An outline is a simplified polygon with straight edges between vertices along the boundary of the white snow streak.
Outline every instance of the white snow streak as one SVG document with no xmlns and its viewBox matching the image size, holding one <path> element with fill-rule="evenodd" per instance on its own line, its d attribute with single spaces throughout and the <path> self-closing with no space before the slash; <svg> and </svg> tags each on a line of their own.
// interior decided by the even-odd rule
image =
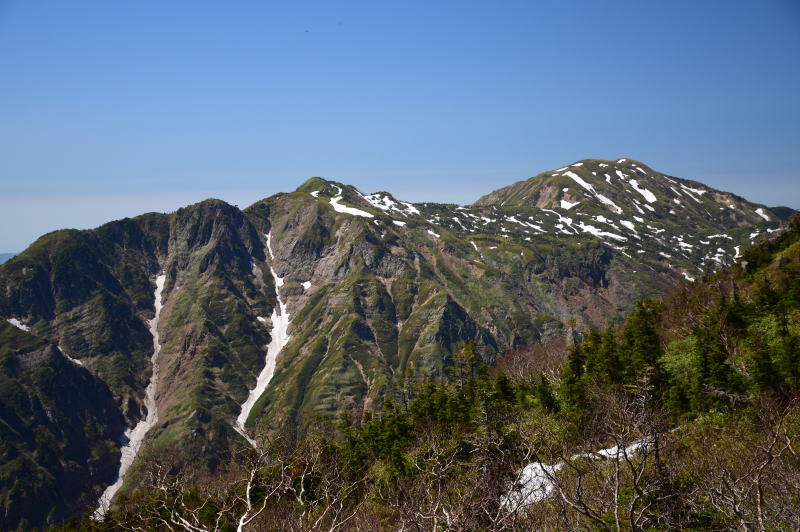
<svg viewBox="0 0 800 532">
<path fill-rule="evenodd" d="M 757 213 L 757 214 L 767 221 L 771 221 L 771 220 L 767 214 L 765 213 L 763 208 L 759 208 L 754 211 Z"/>
<path fill-rule="evenodd" d="M 155 316 L 147 323 L 153 339 L 153 354 L 151 358 L 152 370 L 151 379 L 146 388 L 144 405 L 147 412 L 145 418 L 139 421 L 133 429 L 125 429 L 121 451 L 120 467 L 116 482 L 107 488 L 101 496 L 95 512 L 95 518 L 101 518 L 109 508 L 115 494 L 123 484 L 127 471 L 136 457 L 147 433 L 158 421 L 157 407 L 155 397 L 158 384 L 158 357 L 160 350 L 158 327 L 162 306 L 162 293 L 167 275 L 162 274 L 156 277 L 156 288 L 154 294 Z"/>
<path fill-rule="evenodd" d="M 597 192 L 592 185 L 573 172 L 569 171 L 563 173 L 564 175 L 569 177 L 585 189 L 591 193 L 599 200 L 603 203 L 610 206 L 618 214 L 622 214 L 622 209 L 619 207 L 611 200 L 605 196 Z"/>
<path fill-rule="evenodd" d="M 570 171 L 564 172 L 565 176 L 569 177 L 585 189 L 593 194 L 597 194 L 593 186 L 584 180 L 578 175 Z"/>
<path fill-rule="evenodd" d="M 597 198 L 603 203 L 610 206 L 617 214 L 620 214 L 624 211 L 619 207 L 611 200 L 605 196 L 601 194 L 597 194 Z"/>
<path fill-rule="evenodd" d="M 369 218 L 373 218 L 375 216 L 368 212 L 355 208 L 339 204 L 342 199 L 342 195 L 338 195 L 335 197 L 330 198 L 330 203 L 334 210 L 338 212 Z"/>
<path fill-rule="evenodd" d="M 687 186 L 683 184 L 679 185 L 685 190 L 687 190 L 696 194 L 701 195 L 701 196 L 707 192 L 707 190 L 692 188 Z"/>
<path fill-rule="evenodd" d="M 7 322 L 16 327 L 24 331 L 29 332 L 30 328 L 15 318 L 8 318 Z"/>
<path fill-rule="evenodd" d="M 581 202 L 570 202 L 563 199 L 560 200 L 560 205 L 562 209 L 568 210 L 575 206 L 579 204 Z"/>
<path fill-rule="evenodd" d="M 267 347 L 267 353 L 265 359 L 265 364 L 257 379 L 256 387 L 251 390 L 246 401 L 242 406 L 240 414 L 236 420 L 237 429 L 242 435 L 246 435 L 245 424 L 254 405 L 266 389 L 274 373 L 277 357 L 289 340 L 288 329 L 290 322 L 290 317 L 286 305 L 281 299 L 278 288 L 284 284 L 283 278 L 278 276 L 271 265 L 270 269 L 274 279 L 276 288 L 276 297 L 279 308 L 274 308 L 271 317 L 272 323 L 271 340 Z M 274 256 L 271 246 L 271 232 L 266 235 L 268 252 L 274 263 Z M 253 440 L 245 436 L 251 444 L 255 446 Z"/>
<path fill-rule="evenodd" d="M 80 360 L 73 358 L 66 354 L 60 346 L 57 346 L 58 351 L 67 359 L 72 362 L 80 366 L 83 366 L 83 364 Z"/>
<path fill-rule="evenodd" d="M 603 231 L 598 228 L 591 225 L 580 222 L 579 221 L 578 226 L 585 232 L 587 232 L 599 237 L 607 237 L 612 238 L 619 241 L 626 241 L 627 238 L 617 234 Z"/>
<path fill-rule="evenodd" d="M 639 186 L 637 180 L 631 179 L 629 182 L 633 188 L 645 198 L 648 202 L 652 203 L 657 201 L 656 196 L 652 192 L 645 188 Z"/>
</svg>

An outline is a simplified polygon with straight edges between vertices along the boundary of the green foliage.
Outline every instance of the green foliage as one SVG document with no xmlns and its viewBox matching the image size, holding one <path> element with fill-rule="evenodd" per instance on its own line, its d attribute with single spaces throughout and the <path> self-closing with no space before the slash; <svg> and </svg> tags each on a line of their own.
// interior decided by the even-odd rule
<svg viewBox="0 0 800 532">
<path fill-rule="evenodd" d="M 673 416 L 694 415 L 746 403 L 748 392 L 769 392 L 789 396 L 800 392 L 800 245 L 800 217 L 795 217 L 790 228 L 777 239 L 750 248 L 745 255 L 749 262 L 745 267 L 733 266 L 714 275 L 705 284 L 694 287 L 694 293 L 678 293 L 664 304 L 642 300 L 619 329 L 609 327 L 603 334 L 590 329 L 583 343 L 572 347 L 562 374 L 560 396 L 571 409 L 584 415 L 590 406 L 586 399 L 586 388 L 589 383 L 609 389 L 619 386 L 628 387 L 643 381 L 656 390 L 659 399 Z"/>
</svg>

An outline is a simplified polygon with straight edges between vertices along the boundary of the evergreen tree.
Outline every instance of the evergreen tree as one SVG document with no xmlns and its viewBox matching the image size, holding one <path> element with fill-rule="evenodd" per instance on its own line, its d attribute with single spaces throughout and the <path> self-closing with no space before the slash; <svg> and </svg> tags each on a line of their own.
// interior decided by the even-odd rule
<svg viewBox="0 0 800 532">
<path fill-rule="evenodd" d="M 554 394 L 549 380 L 542 374 L 540 374 L 538 382 L 535 387 L 535 395 L 540 406 L 548 413 L 555 413 L 560 410 L 560 406 Z"/>
<path fill-rule="evenodd" d="M 563 398 L 566 405 L 571 409 L 576 411 L 582 408 L 586 403 L 586 396 L 584 378 L 584 374 L 586 359 L 585 353 L 580 343 L 572 346 L 569 352 L 565 366 L 562 372 L 562 376 L 560 390 L 560 394 Z"/>
</svg>

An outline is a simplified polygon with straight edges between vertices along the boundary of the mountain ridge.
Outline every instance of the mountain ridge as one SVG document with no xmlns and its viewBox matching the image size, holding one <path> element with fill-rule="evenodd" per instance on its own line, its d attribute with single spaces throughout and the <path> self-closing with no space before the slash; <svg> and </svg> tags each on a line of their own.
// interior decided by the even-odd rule
<svg viewBox="0 0 800 532">
<path fill-rule="evenodd" d="M 242 210 L 214 198 L 166 214 L 150 213 L 85 231 L 65 230 L 43 236 L 21 254 L 0 267 L 0 316 L 28 328 L 43 340 L 58 345 L 109 386 L 129 427 L 145 417 L 144 390 L 150 379 L 151 335 L 146 325 L 153 316 L 154 277 L 165 274 L 160 323 L 159 386 L 155 396 L 160 419 L 147 435 L 139 462 L 168 448 L 178 448 L 186 463 L 213 471 L 243 439 L 236 429 L 236 419 L 259 374 L 272 333 L 270 316 L 282 301 L 291 317 L 288 342 L 278 355 L 274 375 L 242 426 L 256 436 L 286 429 L 302 432 L 318 415 L 331 416 L 343 409 L 362 414 L 375 408 L 381 398 L 398 393 L 404 379 L 417 375 L 443 375 L 458 345 L 473 340 L 480 356 L 490 363 L 501 352 L 512 347 L 574 334 L 579 329 L 620 319 L 639 297 L 661 295 L 683 278 L 694 278 L 737 256 L 740 248 L 780 227 L 777 216 L 761 207 L 707 187 L 693 200 L 687 195 L 682 217 L 669 203 L 667 177 L 636 163 L 648 177 L 612 183 L 618 196 L 638 194 L 641 213 L 612 194 L 585 163 L 550 173 L 555 185 L 544 204 L 501 205 L 483 199 L 472 205 L 404 202 L 385 192 L 366 194 L 347 184 L 312 177 L 293 192 L 275 194 Z M 518 182 L 493 193 L 527 197 Z M 135 485 L 140 474 L 135 462 L 121 492 Z M 597 195 L 625 205 L 624 219 Z M 560 206 L 563 197 L 583 202 L 582 208 Z M 718 198 L 731 201 L 736 208 L 721 207 Z M 574 173 L 595 191 L 590 190 L 565 172 Z M 660 197 L 651 203 L 640 188 Z M 270 234 L 273 254 L 266 251 Z"/>
</svg>

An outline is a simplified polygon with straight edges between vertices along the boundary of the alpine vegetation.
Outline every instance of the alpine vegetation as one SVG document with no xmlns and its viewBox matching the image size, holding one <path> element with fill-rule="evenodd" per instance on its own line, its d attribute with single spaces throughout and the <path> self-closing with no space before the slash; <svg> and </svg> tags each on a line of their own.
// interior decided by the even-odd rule
<svg viewBox="0 0 800 532">
<path fill-rule="evenodd" d="M 367 194 L 343 183 L 313 177 L 292 192 L 277 194 L 241 209 L 213 198 L 166 214 L 150 213 L 90 229 L 48 233 L 0 267 L 1 528 L 40 527 L 86 517 L 78 527 L 212 530 L 369 529 L 528 530 L 532 529 L 733 527 L 798 526 L 790 498 L 800 492 L 790 466 L 795 447 L 797 374 L 796 225 L 792 215 L 626 159 L 586 159 L 491 192 L 470 205 L 405 202 L 384 191 Z M 712 457 L 698 442 L 718 442 Z"/>
</svg>

